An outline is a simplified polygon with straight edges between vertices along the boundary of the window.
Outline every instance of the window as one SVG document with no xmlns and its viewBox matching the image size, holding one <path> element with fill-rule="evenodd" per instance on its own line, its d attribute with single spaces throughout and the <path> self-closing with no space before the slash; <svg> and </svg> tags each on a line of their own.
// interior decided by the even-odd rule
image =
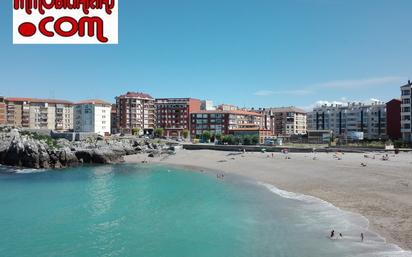
<svg viewBox="0 0 412 257">
<path fill-rule="evenodd" d="M 410 90 L 402 90 L 402 95 L 405 96 L 410 95 Z"/>
<path fill-rule="evenodd" d="M 410 100 L 411 99 L 407 98 L 402 100 L 402 104 L 410 104 Z"/>
<path fill-rule="evenodd" d="M 410 110 L 410 107 L 404 107 L 403 109 L 402 107 L 402 112 L 410 112 L 411 108 Z"/>
</svg>

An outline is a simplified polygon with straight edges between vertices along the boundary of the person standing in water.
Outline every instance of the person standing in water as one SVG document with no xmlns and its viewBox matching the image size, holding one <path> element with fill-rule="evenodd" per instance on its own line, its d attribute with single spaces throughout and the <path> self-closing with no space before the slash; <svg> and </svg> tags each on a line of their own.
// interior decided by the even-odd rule
<svg viewBox="0 0 412 257">
<path fill-rule="evenodd" d="M 360 236 L 361 236 L 361 242 L 365 241 L 364 240 L 364 234 L 362 232 Z"/>
</svg>

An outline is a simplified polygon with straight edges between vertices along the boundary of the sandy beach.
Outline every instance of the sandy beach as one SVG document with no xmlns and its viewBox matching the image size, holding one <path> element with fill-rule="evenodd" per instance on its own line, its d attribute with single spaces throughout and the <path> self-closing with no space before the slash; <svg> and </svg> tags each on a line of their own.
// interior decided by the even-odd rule
<svg viewBox="0 0 412 257">
<path fill-rule="evenodd" d="M 254 180 L 271 184 L 283 190 L 300 193 L 313 196 L 329 202 L 342 209 L 360 214 L 369 219 L 371 229 L 386 238 L 388 242 L 397 244 L 404 249 L 412 250 L 412 153 L 390 154 L 388 160 L 382 160 L 383 154 L 377 153 L 370 153 L 366 154 L 352 153 L 339 154 L 333 153 L 291 153 L 286 156 L 276 152 L 273 157 L 271 153 L 246 153 L 224 152 L 205 150 L 194 151 L 180 150 L 174 156 L 149 158 L 145 155 L 133 155 L 125 157 L 126 163 L 141 163 L 145 160 L 149 163 L 160 163 L 168 165 L 175 165 L 226 173 L 226 177 L 232 174 L 240 175 Z"/>
</svg>

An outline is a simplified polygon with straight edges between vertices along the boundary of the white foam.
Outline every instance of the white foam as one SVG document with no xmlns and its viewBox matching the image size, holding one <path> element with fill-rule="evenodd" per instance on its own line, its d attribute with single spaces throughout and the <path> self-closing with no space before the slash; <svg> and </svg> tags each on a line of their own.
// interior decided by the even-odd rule
<svg viewBox="0 0 412 257">
<path fill-rule="evenodd" d="M 365 217 L 361 215 L 343 210 L 326 201 L 313 196 L 281 190 L 273 185 L 261 182 L 258 183 L 277 195 L 283 198 L 299 201 L 308 205 L 311 209 L 316 210 L 320 216 L 324 216 L 336 218 L 337 223 L 347 228 L 357 228 L 361 231 L 367 231 L 367 239 L 362 246 L 380 249 L 375 252 L 369 251 L 366 253 L 362 253 L 355 256 L 362 257 L 368 257 L 372 256 L 383 257 L 412 257 L 412 252 L 403 250 L 398 246 L 394 244 L 386 243 L 385 238 L 369 230 L 369 220 Z M 349 235 L 344 235 L 346 239 L 356 243 L 360 238 Z"/>
<path fill-rule="evenodd" d="M 0 172 L 7 173 L 25 174 L 38 173 L 44 172 L 48 170 L 44 169 L 35 169 L 19 168 L 8 166 L 0 165 Z"/>
</svg>

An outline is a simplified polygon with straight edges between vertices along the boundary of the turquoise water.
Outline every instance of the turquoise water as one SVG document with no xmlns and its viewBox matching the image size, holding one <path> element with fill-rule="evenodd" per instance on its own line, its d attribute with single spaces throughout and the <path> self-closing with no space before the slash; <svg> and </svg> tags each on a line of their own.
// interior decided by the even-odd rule
<svg viewBox="0 0 412 257">
<path fill-rule="evenodd" d="M 34 173 L 23 171 L 12 173 L 4 167 L 0 173 L 0 257 L 49 256 L 93 256 L 192 257 L 220 257 L 319 256 L 411 256 L 394 246 L 386 244 L 377 236 L 364 230 L 367 220 L 343 212 L 326 203 L 310 198 L 281 191 L 269 186 L 247 181 L 237 177 L 227 176 L 224 181 L 216 179 L 215 175 L 158 166 L 115 165 L 76 168 L 59 171 L 49 171 Z M 344 239 L 331 240 L 326 237 L 332 228 L 343 233 Z M 358 236 L 361 230 L 365 232 L 367 240 L 361 244 Z"/>
</svg>

